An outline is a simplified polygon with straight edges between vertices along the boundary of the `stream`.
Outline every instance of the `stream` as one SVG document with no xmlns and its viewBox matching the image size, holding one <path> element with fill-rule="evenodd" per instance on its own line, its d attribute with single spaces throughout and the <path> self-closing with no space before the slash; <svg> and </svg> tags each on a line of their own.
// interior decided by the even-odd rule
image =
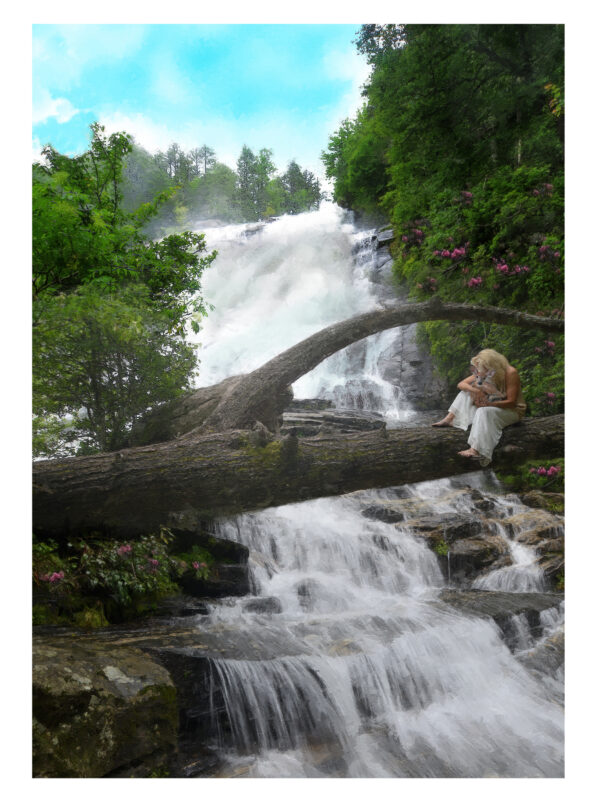
<svg viewBox="0 0 600 800">
<path fill-rule="evenodd" d="M 532 548 L 517 541 L 518 534 L 537 524 L 535 516 L 516 496 L 506 494 L 490 469 L 456 478 L 310 501 L 242 515 L 215 523 L 215 535 L 248 546 L 252 593 L 258 602 L 248 608 L 248 597 L 211 602 L 209 615 L 193 618 L 199 633 L 241 641 L 236 657 L 211 658 L 207 742 L 220 756 L 213 777 L 269 778 L 482 777 L 563 777 L 563 670 L 528 670 L 527 655 L 562 628 L 562 603 L 541 612 L 536 625 L 524 614 L 512 616 L 511 636 L 491 619 L 469 613 L 441 599 L 443 591 L 456 582 L 449 565 L 414 531 L 434 515 L 461 515 L 491 526 L 493 535 L 508 550 L 505 564 L 460 585 L 485 592 L 542 593 L 550 591 Z M 323 204 L 320 211 L 277 219 L 269 224 L 205 228 L 209 249 L 216 248 L 220 255 L 204 277 L 204 296 L 215 307 L 194 340 L 201 345 L 198 385 L 211 385 L 231 375 L 250 371 L 324 326 L 374 308 L 393 295 L 385 281 L 391 263 L 372 232 L 356 229 L 350 216 L 332 204 Z M 397 383 L 385 379 L 381 366 L 392 351 L 402 352 L 414 338 L 414 330 L 404 329 L 374 335 L 329 358 L 293 386 L 295 398 L 323 398 L 340 407 L 380 414 L 391 427 L 417 423 L 420 416 L 408 402 L 400 365 Z M 372 510 L 394 508 L 394 520 Z"/>
</svg>

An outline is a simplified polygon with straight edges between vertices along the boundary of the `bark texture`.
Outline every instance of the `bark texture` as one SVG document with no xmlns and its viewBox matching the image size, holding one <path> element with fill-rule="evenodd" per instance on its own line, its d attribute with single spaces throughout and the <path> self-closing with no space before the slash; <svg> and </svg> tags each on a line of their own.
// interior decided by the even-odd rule
<svg viewBox="0 0 600 800">
<path fill-rule="evenodd" d="M 132 444 L 149 444 L 196 432 L 201 428 L 204 433 L 249 428 L 258 420 L 274 433 L 278 431 L 283 411 L 291 398 L 290 385 L 331 355 L 353 343 L 376 333 L 395 327 L 433 320 L 461 321 L 468 320 L 483 321 L 551 332 L 564 332 L 564 321 L 554 318 L 544 318 L 510 309 L 441 302 L 435 298 L 429 302 L 398 304 L 363 314 L 328 327 L 293 346 L 251 373 L 226 380 L 216 386 L 203 389 L 159 409 L 150 415 L 146 424 L 136 432 L 132 440 Z"/>
<path fill-rule="evenodd" d="M 34 466 L 33 524 L 38 535 L 59 537 L 97 530 L 128 537 L 159 529 L 160 525 L 193 530 L 206 519 L 352 491 L 441 478 L 480 468 L 479 464 L 456 455 L 466 445 L 466 434 L 456 429 L 413 428 L 371 431 L 348 435 L 275 439 L 260 426 L 256 432 L 238 430 L 179 438 L 175 441 L 109 453 L 57 461 L 37 462 Z M 521 463 L 530 458 L 560 456 L 563 452 L 564 416 L 557 416 L 531 419 L 506 428 L 494 456 L 494 466 Z"/>
</svg>

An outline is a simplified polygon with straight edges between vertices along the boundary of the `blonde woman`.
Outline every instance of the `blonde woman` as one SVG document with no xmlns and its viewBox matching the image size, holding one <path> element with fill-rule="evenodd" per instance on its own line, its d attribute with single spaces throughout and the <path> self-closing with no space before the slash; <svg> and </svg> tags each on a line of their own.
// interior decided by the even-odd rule
<svg viewBox="0 0 600 800">
<path fill-rule="evenodd" d="M 490 464 L 494 448 L 500 439 L 503 428 L 519 421 L 524 416 L 526 407 L 523 396 L 518 371 L 512 367 L 504 356 L 492 349 L 484 349 L 471 360 L 473 374 L 460 382 L 457 387 L 460 391 L 450 407 L 447 416 L 442 420 L 433 424 L 433 427 L 456 427 L 466 431 L 472 425 L 471 433 L 468 440 L 469 448 L 458 453 L 462 456 L 479 460 L 484 467 Z M 484 379 L 491 373 L 494 386 Z M 505 399 L 495 399 L 499 393 Z"/>
</svg>

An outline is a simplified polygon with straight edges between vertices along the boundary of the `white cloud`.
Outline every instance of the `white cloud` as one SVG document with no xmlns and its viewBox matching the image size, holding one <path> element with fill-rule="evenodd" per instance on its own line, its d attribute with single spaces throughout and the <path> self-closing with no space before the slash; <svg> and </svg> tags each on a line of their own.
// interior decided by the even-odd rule
<svg viewBox="0 0 600 800">
<path fill-rule="evenodd" d="M 53 98 L 48 90 L 43 88 L 35 88 L 33 95 L 32 121 L 35 124 L 44 122 L 50 118 L 56 118 L 59 123 L 66 123 L 79 112 L 71 103 L 68 99 L 60 97 Z"/>
<path fill-rule="evenodd" d="M 42 155 L 41 150 L 42 150 L 42 146 L 41 142 L 38 137 L 32 137 L 32 163 L 38 162 L 41 163 L 45 163 L 45 159 Z"/>
<path fill-rule="evenodd" d="M 350 83 L 350 87 L 344 94 L 329 116 L 330 132 L 334 131 L 344 118 L 353 117 L 362 106 L 365 100 L 362 96 L 362 88 L 371 74 L 371 68 L 363 57 L 352 48 L 344 51 L 339 50 L 326 53 L 323 58 L 323 70 L 330 79 L 344 80 Z"/>
</svg>

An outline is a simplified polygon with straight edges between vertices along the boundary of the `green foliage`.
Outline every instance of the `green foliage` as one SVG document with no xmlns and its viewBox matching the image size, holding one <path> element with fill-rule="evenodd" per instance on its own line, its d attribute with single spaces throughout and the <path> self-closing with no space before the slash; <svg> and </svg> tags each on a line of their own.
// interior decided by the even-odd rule
<svg viewBox="0 0 600 800">
<path fill-rule="evenodd" d="M 196 362 L 195 350 L 180 337 L 172 335 L 168 329 L 170 320 L 148 300 L 150 290 L 144 285 L 125 286 L 119 295 L 106 294 L 98 285 L 88 284 L 69 294 L 51 295 L 40 301 L 44 308 L 33 334 L 33 411 L 37 416 L 35 448 L 37 456 L 56 453 L 58 441 L 64 450 L 70 441 L 80 441 L 88 450 L 114 450 L 125 446 L 131 425 L 152 405 L 176 396 L 188 387 Z M 45 423 L 47 434 L 41 436 Z M 71 415 L 67 424 L 65 415 Z"/>
<path fill-rule="evenodd" d="M 193 545 L 190 551 L 176 554 L 174 558 L 179 560 L 179 566 L 185 570 L 189 570 L 193 571 L 196 578 L 205 580 L 209 577 L 211 569 L 214 563 L 214 559 L 211 553 L 205 549 L 197 545 Z"/>
<path fill-rule="evenodd" d="M 531 461 L 509 471 L 495 471 L 501 481 L 517 493 L 535 489 L 560 493 L 564 492 L 564 459 L 556 459 L 552 461 L 546 460 Z"/>
<path fill-rule="evenodd" d="M 437 554 L 443 557 L 447 556 L 449 551 L 448 544 L 444 541 L 440 541 L 435 545 L 434 550 Z"/>
<path fill-rule="evenodd" d="M 376 207 L 387 214 L 397 235 L 394 270 L 398 282 L 407 286 L 411 297 L 421 300 L 436 294 L 443 300 L 510 307 L 545 316 L 562 316 L 564 299 L 563 26 L 553 25 L 363 25 L 356 43 L 374 68 L 365 92 L 367 102 L 354 121 L 346 120 L 332 137 L 323 159 L 329 177 L 335 180 L 334 198 L 342 204 L 371 214 Z M 559 412 L 563 406 L 564 363 L 562 335 L 551 337 L 492 324 L 431 322 L 419 326 L 419 338 L 429 345 L 439 373 L 447 377 L 449 388 L 468 375 L 469 358 L 486 346 L 502 352 L 519 371 L 530 411 L 534 414 Z"/>
<path fill-rule="evenodd" d="M 557 574 L 555 578 L 555 590 L 558 591 L 564 592 L 565 586 L 565 579 L 564 572 L 560 572 L 562 573 Z"/>
<path fill-rule="evenodd" d="M 201 294 L 201 277 L 217 254 L 204 255 L 204 235 L 183 231 L 153 242 L 143 229 L 173 195 L 168 188 L 152 198 L 137 185 L 135 199 L 145 201 L 133 211 L 124 210 L 122 189 L 126 158 L 135 153 L 140 170 L 151 168 L 125 134 L 104 135 L 102 127 L 94 123 L 89 151 L 72 159 L 47 146 L 44 151 L 48 164 L 33 166 L 33 374 L 34 452 L 36 456 L 56 456 L 118 449 L 126 444 L 128 433 L 137 418 L 154 405 L 177 396 L 189 387 L 197 362 L 195 351 L 185 342 L 186 326 L 199 330 L 198 319 L 208 312 Z"/>
<path fill-rule="evenodd" d="M 36 624 L 58 622 L 86 627 L 98 627 L 136 615 L 150 609 L 160 597 L 179 592 L 175 580 L 182 571 L 180 562 L 169 555 L 168 549 L 174 537 L 165 528 L 158 534 L 144 536 L 132 542 L 108 541 L 98 536 L 71 540 L 61 548 L 55 541 L 33 542 L 33 574 Z"/>
</svg>

